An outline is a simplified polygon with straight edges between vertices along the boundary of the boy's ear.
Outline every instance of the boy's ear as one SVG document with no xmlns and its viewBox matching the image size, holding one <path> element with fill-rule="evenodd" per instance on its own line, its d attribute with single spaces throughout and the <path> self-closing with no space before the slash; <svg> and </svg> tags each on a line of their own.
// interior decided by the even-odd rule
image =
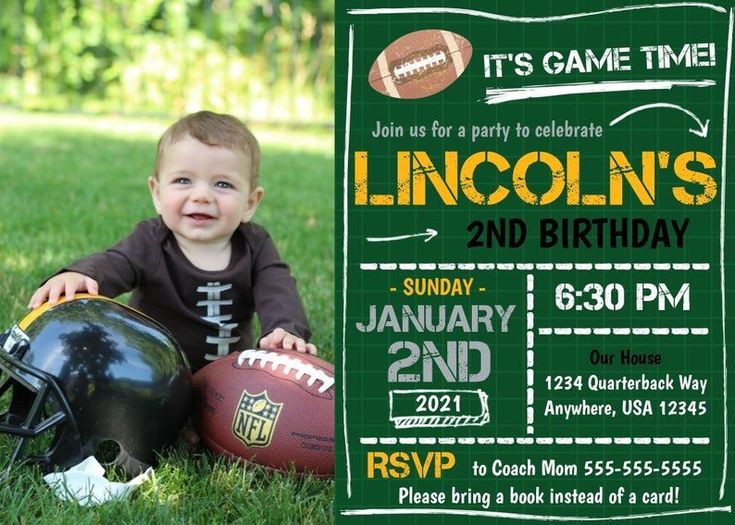
<svg viewBox="0 0 735 525">
<path fill-rule="evenodd" d="M 156 178 L 151 175 L 148 180 L 149 189 L 151 194 L 152 200 L 156 211 L 159 215 L 161 214 L 160 209 L 160 205 L 158 192 L 159 184 Z"/>
<path fill-rule="evenodd" d="M 259 186 L 254 189 L 250 194 L 248 198 L 248 207 L 244 214 L 243 218 L 241 222 L 246 223 L 250 221 L 254 215 L 256 211 L 258 206 L 262 199 L 264 195 L 264 189 Z"/>
</svg>

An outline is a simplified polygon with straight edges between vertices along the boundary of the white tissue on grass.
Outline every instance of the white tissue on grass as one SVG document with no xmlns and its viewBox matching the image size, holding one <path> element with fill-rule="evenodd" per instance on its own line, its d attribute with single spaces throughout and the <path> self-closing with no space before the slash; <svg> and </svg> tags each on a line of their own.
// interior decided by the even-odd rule
<svg viewBox="0 0 735 525">
<path fill-rule="evenodd" d="M 101 504 L 111 500 L 125 499 L 144 482 L 150 479 L 153 469 L 149 467 L 145 472 L 126 483 L 116 482 L 111 482 L 104 477 L 105 469 L 94 457 L 90 456 L 78 464 L 63 472 L 53 473 L 44 476 L 44 480 L 51 488 L 57 497 L 63 501 L 77 500 L 83 506 Z"/>
</svg>

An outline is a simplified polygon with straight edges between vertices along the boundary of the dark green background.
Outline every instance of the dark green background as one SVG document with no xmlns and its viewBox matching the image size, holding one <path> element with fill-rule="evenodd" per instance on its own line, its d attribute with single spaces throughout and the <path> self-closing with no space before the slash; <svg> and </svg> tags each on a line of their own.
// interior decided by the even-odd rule
<svg viewBox="0 0 735 525">
<path fill-rule="evenodd" d="M 487 509 L 490 513 L 516 513 L 521 522 L 533 516 L 613 517 L 728 506 L 733 503 L 730 465 L 724 498 L 719 498 L 724 452 L 723 348 L 719 235 L 722 186 L 723 111 L 729 14 L 696 7 L 632 10 L 561 21 L 526 24 L 454 14 L 349 15 L 350 8 L 460 6 L 515 17 L 542 17 L 628 6 L 626 2 L 493 2 L 344 2 L 336 2 L 337 108 L 337 268 L 346 270 L 347 284 L 344 298 L 342 272 L 337 271 L 337 355 L 341 378 L 338 403 L 337 516 L 340 523 L 479 523 L 490 518 L 444 513 L 434 506 L 402 506 L 403 515 L 354 516 L 349 510 L 398 508 L 397 488 L 410 485 L 421 491 L 471 488 L 475 491 L 541 490 L 593 490 L 603 485 L 606 494 L 620 487 L 637 492 L 681 488 L 677 505 L 494 505 Z M 640 174 L 640 151 L 671 151 L 671 160 L 688 149 L 707 152 L 716 159 L 717 199 L 704 206 L 683 206 L 672 197 L 670 188 L 681 184 L 670 169 L 657 169 L 655 206 L 642 206 L 626 185 L 623 206 L 568 206 L 563 197 L 548 206 L 526 205 L 512 194 L 497 206 L 478 206 L 461 196 L 457 206 L 444 206 L 427 184 L 427 206 L 354 206 L 353 152 L 368 151 L 370 193 L 395 193 L 396 151 L 425 150 L 442 173 L 444 150 L 458 150 L 460 163 L 472 153 L 486 150 L 499 152 L 513 164 L 524 152 L 547 151 L 564 160 L 566 151 L 581 151 L 582 193 L 608 193 L 608 152 L 622 150 Z M 362 445 L 361 437 L 526 437 L 526 274 L 534 274 L 535 327 L 709 327 L 707 336 L 535 336 L 535 428 L 532 437 L 710 437 L 710 445 L 401 445 Z M 709 379 L 706 396 L 674 392 L 612 392 L 588 395 L 589 402 L 644 398 L 654 401 L 677 399 L 707 400 L 706 416 L 584 417 L 568 421 L 542 415 L 544 403 L 586 397 L 576 392 L 548 392 L 543 379 L 549 374 L 596 374 L 606 377 L 639 377 L 644 371 L 650 378 L 685 372 Z M 473 58 L 464 74 L 443 92 L 420 100 L 394 100 L 379 94 L 368 85 L 367 73 L 378 54 L 401 35 L 423 29 L 444 29 L 464 36 L 473 44 Z M 535 229 L 540 218 L 691 219 L 683 248 L 539 248 Z M 354 323 L 366 321 L 370 304 L 417 305 L 517 304 L 508 333 L 475 334 L 359 333 Z M 387 370 L 399 355 L 387 354 L 391 342 L 432 340 L 441 351 L 449 340 L 482 340 L 492 348 L 492 374 L 482 383 L 446 383 L 436 372 L 433 383 L 387 383 Z M 490 422 L 482 427 L 396 430 L 387 418 L 389 389 L 483 389 L 489 396 Z M 524 124 L 533 127 L 556 121 L 604 126 L 600 139 L 517 138 L 512 130 L 509 140 L 457 138 L 372 138 L 376 121 L 404 126 L 429 125 L 435 120 L 456 130 L 461 125 Z M 654 79 L 705 80 L 715 79 L 715 87 L 554 97 L 487 105 L 481 102 L 486 88 L 559 83 Z M 424 263 L 710 263 L 710 271 L 402 271 L 361 271 L 360 263 Z M 458 464 L 441 479 L 366 479 L 366 452 L 454 452 Z M 541 71 L 540 58 L 547 50 L 595 49 L 630 46 L 632 71 L 551 76 Z M 682 460 L 702 460 L 703 473 L 696 477 L 626 476 L 586 477 L 581 474 L 584 460 Z M 580 288 L 587 282 L 621 283 L 626 290 L 626 306 L 618 312 L 561 311 L 554 306 L 554 287 L 564 281 Z M 640 45 L 668 44 L 676 50 L 686 43 L 716 42 L 717 67 L 646 71 Z M 527 457 L 577 463 L 581 475 L 568 477 L 474 478 L 471 473 L 472 462 L 524 462 Z M 529 237 L 521 248 L 467 248 L 469 222 L 521 218 L 529 225 Z M 692 310 L 659 312 L 652 308 L 637 313 L 633 307 L 635 282 L 660 282 L 677 291 L 682 282 L 691 282 Z M 464 297 L 404 297 L 400 292 L 404 277 L 471 277 L 488 291 Z M 501 79 L 483 77 L 483 53 L 533 53 L 536 70 L 529 78 L 508 73 Z M 624 348 L 662 354 L 663 364 L 657 367 L 591 366 L 588 355 L 594 347 L 613 354 Z M 609 121 L 634 107 L 657 102 L 677 104 L 710 121 L 706 139 L 687 132 L 696 123 L 680 111 L 652 108 L 631 116 L 611 128 Z M 731 513 L 703 512 L 656 519 L 666 523 L 706 523 L 731 519 Z M 485 165 L 476 172 L 475 182 L 479 191 L 490 192 L 500 182 L 510 187 L 509 175 L 499 176 Z M 429 227 L 439 231 L 438 237 L 425 244 L 422 238 L 368 244 L 365 237 L 385 237 L 420 232 Z M 347 99 L 348 33 L 354 31 L 351 97 Z M 533 168 L 528 176 L 540 193 L 548 185 L 549 173 Z M 727 231 L 726 273 L 731 274 L 732 225 Z M 348 164 L 347 195 L 343 190 L 345 151 Z M 478 507 L 446 505 L 446 509 L 485 511 Z M 341 257 L 346 236 L 348 252 L 346 268 Z M 727 280 L 727 298 L 731 304 L 734 290 Z M 733 193 L 731 177 L 727 184 L 728 205 Z M 412 509 L 428 509 L 432 514 L 410 514 Z M 350 126 L 345 134 L 345 117 L 349 106 Z M 730 147 L 727 165 L 734 165 Z M 343 202 L 347 202 L 346 232 Z"/>
</svg>

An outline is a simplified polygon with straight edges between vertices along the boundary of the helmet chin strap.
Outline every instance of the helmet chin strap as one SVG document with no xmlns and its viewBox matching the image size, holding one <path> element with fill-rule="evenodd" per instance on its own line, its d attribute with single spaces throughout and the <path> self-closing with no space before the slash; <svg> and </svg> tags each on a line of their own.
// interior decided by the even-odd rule
<svg viewBox="0 0 735 525">
<path fill-rule="evenodd" d="M 121 451 L 114 463 L 124 469 L 127 476 L 131 478 L 143 473 L 152 466 L 139 460 L 138 460 L 129 454 L 127 451 L 121 450 Z"/>
</svg>

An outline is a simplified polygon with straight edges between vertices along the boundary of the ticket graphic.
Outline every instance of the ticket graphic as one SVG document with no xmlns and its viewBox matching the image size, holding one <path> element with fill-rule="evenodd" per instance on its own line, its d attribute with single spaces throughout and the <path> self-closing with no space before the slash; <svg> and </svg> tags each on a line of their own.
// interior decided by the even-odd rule
<svg viewBox="0 0 735 525">
<path fill-rule="evenodd" d="M 661 523 L 701 523 L 731 518 L 733 497 L 730 441 L 733 434 L 728 354 L 732 339 L 733 269 L 733 151 L 729 140 L 734 10 L 728 3 L 467 2 L 337 2 L 337 182 L 337 280 L 338 456 L 336 510 L 338 523 L 414 523 L 429 516 L 437 523 L 504 521 L 613 521 L 655 518 Z"/>
</svg>

